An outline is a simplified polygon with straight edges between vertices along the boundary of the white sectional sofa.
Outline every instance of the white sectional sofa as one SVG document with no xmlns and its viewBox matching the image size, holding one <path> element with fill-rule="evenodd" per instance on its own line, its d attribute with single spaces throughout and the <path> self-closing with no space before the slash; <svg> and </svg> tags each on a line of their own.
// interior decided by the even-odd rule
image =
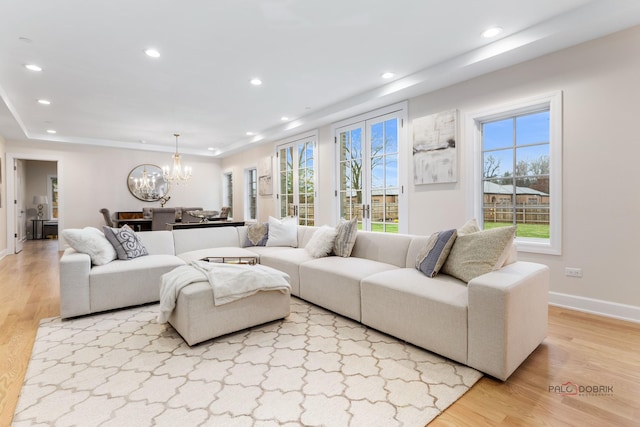
<svg viewBox="0 0 640 427">
<path fill-rule="evenodd" d="M 247 235 L 247 227 L 227 227 L 164 231 L 141 232 L 137 234 L 150 255 L 130 260 L 115 260 L 105 265 L 93 266 L 88 255 L 67 248 L 60 261 L 61 316 L 65 318 L 134 305 L 158 301 L 161 276 L 177 266 L 209 256 L 241 256 L 258 255 L 260 263 L 287 273 L 290 277 L 291 294 L 411 343 L 477 369 L 502 380 L 506 379 L 546 337 L 547 327 L 549 268 L 540 264 L 516 261 L 499 269 L 472 279 L 468 284 L 442 273 L 431 279 L 414 267 L 417 254 L 428 240 L 426 236 L 395 235 L 359 231 L 350 257 L 331 256 L 314 259 L 304 248 L 318 227 L 298 226 L 298 247 L 242 247 Z"/>
</svg>

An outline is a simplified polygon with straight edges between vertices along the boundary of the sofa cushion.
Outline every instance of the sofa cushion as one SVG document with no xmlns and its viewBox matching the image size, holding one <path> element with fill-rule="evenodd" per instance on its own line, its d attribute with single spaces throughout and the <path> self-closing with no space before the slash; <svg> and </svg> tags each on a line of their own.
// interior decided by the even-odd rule
<svg viewBox="0 0 640 427">
<path fill-rule="evenodd" d="M 363 258 L 330 256 L 332 257 L 318 258 L 300 264 L 300 297 L 308 301 L 326 308 L 344 316 L 360 321 L 361 314 L 360 309 L 360 281 L 365 277 L 378 272 L 397 269 L 394 265 Z"/>
<path fill-rule="evenodd" d="M 337 232 L 336 227 L 324 226 L 315 231 L 304 248 L 312 257 L 317 258 L 327 256 L 332 252 Z"/>
<path fill-rule="evenodd" d="M 172 232 L 167 230 L 159 230 L 155 231 L 141 231 L 136 234 L 146 248 L 150 255 L 158 255 L 162 254 L 167 255 L 175 255 L 175 251 L 174 240 Z"/>
<path fill-rule="evenodd" d="M 93 265 L 103 265 L 109 263 L 117 258 L 117 254 L 115 249 L 102 232 L 96 228 L 92 227 L 86 227 L 82 229 L 64 229 L 61 233 L 62 236 L 70 246 L 78 252 L 88 254 Z"/>
<path fill-rule="evenodd" d="M 362 313 L 362 323 L 462 363 L 466 363 L 467 353 L 467 322 L 468 288 L 463 282 L 450 276 L 440 275 L 434 278 L 429 278 L 413 267 L 377 273 L 366 277 L 361 282 Z"/>
<path fill-rule="evenodd" d="M 259 255 L 256 253 L 244 248 L 234 247 L 225 247 L 223 248 L 214 248 L 200 249 L 179 254 L 178 257 L 187 263 L 198 260 L 202 260 L 209 257 L 214 258 L 226 257 L 233 258 L 250 258 L 254 257 L 259 259 Z"/>
<path fill-rule="evenodd" d="M 358 235 L 352 252 L 350 257 L 357 257 L 394 265 L 402 268 L 406 267 L 406 258 L 409 246 L 414 236 L 399 234 L 395 234 L 376 232 L 358 231 Z M 410 266 L 413 267 L 416 259 L 415 254 Z"/>
<path fill-rule="evenodd" d="M 457 229 L 451 229 L 438 232 L 431 235 L 423 249 L 416 258 L 415 268 L 419 270 L 429 277 L 435 277 L 448 257 L 450 250 L 457 236 Z"/>
<path fill-rule="evenodd" d="M 287 217 L 282 219 L 282 220 L 269 216 L 268 221 L 268 238 L 265 246 L 280 246 L 297 247 L 298 241 L 298 228 L 297 224 L 298 220 L 297 217 Z"/>
<path fill-rule="evenodd" d="M 186 264 L 183 260 L 175 256 L 167 255 L 150 255 L 129 260 L 117 260 L 105 265 L 92 267 L 89 276 L 90 298 L 91 312 L 95 312 L 141 304 L 158 301 L 161 276 L 178 266 Z"/>
<path fill-rule="evenodd" d="M 260 254 L 260 264 L 268 266 L 287 273 L 290 277 L 291 293 L 297 297 L 300 293 L 300 277 L 299 268 L 301 264 L 310 261 L 315 258 L 307 252 L 305 248 L 281 248 L 285 250 L 263 251 Z M 281 249 L 279 248 L 270 248 L 273 249 Z"/>
<path fill-rule="evenodd" d="M 338 256 L 344 257 L 348 257 L 350 256 L 356 241 L 358 229 L 357 217 L 350 220 L 341 219 L 336 228 L 337 233 L 335 239 L 333 249 L 333 253 Z"/>
<path fill-rule="evenodd" d="M 464 235 L 458 236 L 443 267 L 441 272 L 460 279 L 466 283 L 474 278 L 502 267 L 510 253 L 515 233 L 515 226 L 492 229 Z"/>
<path fill-rule="evenodd" d="M 240 247 L 240 242 L 238 232 L 235 227 L 210 227 L 208 228 L 180 229 L 172 231 L 175 244 L 175 253 L 179 254 L 199 249 L 204 249 L 218 247 Z"/>
<path fill-rule="evenodd" d="M 104 226 L 103 229 L 105 236 L 115 249 L 119 260 L 128 260 L 148 255 L 148 251 L 137 236 L 135 232 L 126 224 L 119 228 L 115 228 Z"/>
</svg>

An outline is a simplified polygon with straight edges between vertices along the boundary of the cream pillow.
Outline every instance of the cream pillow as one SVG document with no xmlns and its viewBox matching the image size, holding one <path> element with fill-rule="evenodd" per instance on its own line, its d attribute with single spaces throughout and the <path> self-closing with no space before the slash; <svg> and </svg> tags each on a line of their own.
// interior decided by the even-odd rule
<svg viewBox="0 0 640 427">
<path fill-rule="evenodd" d="M 316 230 L 305 247 L 305 249 L 309 254 L 315 258 L 324 257 L 330 254 L 333 248 L 337 232 L 336 228 L 326 225 Z"/>
<path fill-rule="evenodd" d="M 117 258 L 117 252 L 101 231 L 93 227 L 86 227 L 83 229 L 68 229 L 62 230 L 61 235 L 72 248 L 78 252 L 86 254 L 90 256 L 92 264 L 97 265 L 103 265 L 109 263 Z"/>
<path fill-rule="evenodd" d="M 297 247 L 297 233 L 298 221 L 297 217 L 287 217 L 280 220 L 276 218 L 269 216 L 268 221 L 268 238 L 266 243 L 266 247 L 281 246 Z"/>
<path fill-rule="evenodd" d="M 507 257 L 515 235 L 516 226 L 491 229 L 464 235 L 458 235 L 452 247 L 448 257 L 440 272 L 457 278 L 467 283 L 474 278 L 494 270 L 499 262 L 504 263 Z"/>
<path fill-rule="evenodd" d="M 336 228 L 337 233 L 333 247 L 333 251 L 335 255 L 343 257 L 349 257 L 355 244 L 358 228 L 357 217 L 350 220 L 341 219 Z"/>
<path fill-rule="evenodd" d="M 480 231 L 481 231 L 476 219 L 474 218 L 469 220 L 463 225 L 463 226 L 458 229 L 457 230 L 457 235 L 464 235 L 474 233 Z"/>
</svg>

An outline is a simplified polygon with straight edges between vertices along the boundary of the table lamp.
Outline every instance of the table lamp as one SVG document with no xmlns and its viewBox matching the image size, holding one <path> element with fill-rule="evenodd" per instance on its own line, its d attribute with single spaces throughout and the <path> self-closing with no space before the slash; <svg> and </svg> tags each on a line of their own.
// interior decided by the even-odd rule
<svg viewBox="0 0 640 427">
<path fill-rule="evenodd" d="M 36 195 L 33 199 L 33 205 L 37 205 L 38 211 L 37 218 L 42 220 L 44 215 L 43 211 L 44 204 L 48 204 L 48 200 L 47 196 L 40 195 Z"/>
</svg>

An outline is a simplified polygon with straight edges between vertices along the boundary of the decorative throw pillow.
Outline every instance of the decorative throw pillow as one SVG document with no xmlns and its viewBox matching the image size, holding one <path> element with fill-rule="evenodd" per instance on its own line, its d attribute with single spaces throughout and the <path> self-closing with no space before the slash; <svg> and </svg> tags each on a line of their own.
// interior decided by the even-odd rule
<svg viewBox="0 0 640 427">
<path fill-rule="evenodd" d="M 415 267 L 429 277 L 435 277 L 443 266 L 457 237 L 457 229 L 452 229 L 435 233 L 431 235 L 424 249 L 417 256 Z"/>
<path fill-rule="evenodd" d="M 333 251 L 335 255 L 343 257 L 349 257 L 355 244 L 358 228 L 357 217 L 350 220 L 341 219 L 336 228 L 337 233 L 333 247 Z"/>
<path fill-rule="evenodd" d="M 326 225 L 316 230 L 305 247 L 305 249 L 309 254 L 315 258 L 324 257 L 330 254 L 333 248 L 337 232 L 336 228 Z"/>
<path fill-rule="evenodd" d="M 469 220 L 468 220 L 463 226 L 458 229 L 457 228 L 457 233 L 459 236 L 474 233 L 480 231 L 481 231 L 476 219 L 474 218 Z"/>
<path fill-rule="evenodd" d="M 442 268 L 441 272 L 457 278 L 467 283 L 474 278 L 486 273 L 493 271 L 498 262 L 507 248 L 512 244 L 515 233 L 515 226 L 509 227 L 502 227 L 478 232 L 466 235 L 459 235 L 455 241 L 447 259 Z"/>
<path fill-rule="evenodd" d="M 297 217 L 287 217 L 280 220 L 276 218 L 269 216 L 268 221 L 268 238 L 266 244 L 267 247 L 280 246 L 284 246 L 297 247 L 297 224 L 298 222 Z"/>
<path fill-rule="evenodd" d="M 115 249 L 119 260 L 126 260 L 148 255 L 148 251 L 141 242 L 136 234 L 127 224 L 120 228 L 103 227 L 104 233 L 107 239 Z"/>
<path fill-rule="evenodd" d="M 71 247 L 78 252 L 87 254 L 90 256 L 92 264 L 97 265 L 104 265 L 116 259 L 117 255 L 114 248 L 99 229 L 92 227 L 86 227 L 83 229 L 68 229 L 62 230 L 61 235 Z"/>
<path fill-rule="evenodd" d="M 255 223 L 257 224 L 252 224 L 247 227 L 247 236 L 244 243 L 244 247 L 255 246 L 266 246 L 267 241 L 269 236 L 268 234 L 269 230 L 269 223 Z"/>
</svg>

